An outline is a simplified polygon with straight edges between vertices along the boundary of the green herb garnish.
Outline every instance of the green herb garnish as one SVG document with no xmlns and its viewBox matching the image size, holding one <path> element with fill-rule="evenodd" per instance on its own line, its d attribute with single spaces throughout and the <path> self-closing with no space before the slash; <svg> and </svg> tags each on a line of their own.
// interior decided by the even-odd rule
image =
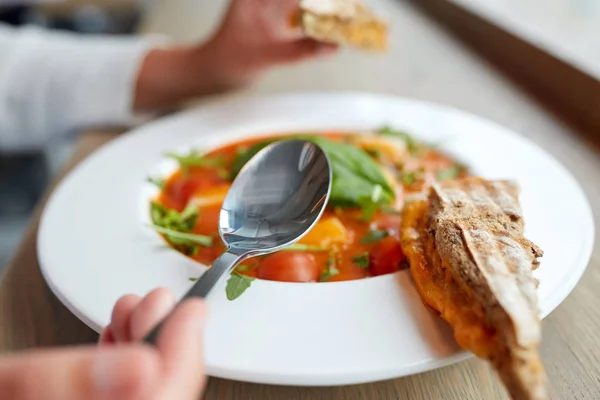
<svg viewBox="0 0 600 400">
<path fill-rule="evenodd" d="M 195 282 L 199 279 L 197 278 L 191 277 L 190 276 L 189 281 L 194 282 Z"/>
<path fill-rule="evenodd" d="M 298 244 L 293 244 L 281 250 L 284 251 L 313 251 L 317 252 L 328 251 L 329 249 L 319 246 L 312 245 Z"/>
<path fill-rule="evenodd" d="M 241 264 L 236 267 L 236 271 L 241 272 L 246 272 L 250 270 L 251 268 L 250 266 L 242 264 Z"/>
<path fill-rule="evenodd" d="M 165 235 L 170 242 L 177 245 L 201 245 L 206 247 L 212 245 L 213 240 L 212 237 L 208 236 L 190 233 L 185 233 L 155 225 L 151 225 L 154 230 Z"/>
<path fill-rule="evenodd" d="M 359 240 L 360 243 L 365 244 L 373 243 L 379 241 L 388 236 L 389 236 L 389 232 L 382 230 L 370 230 L 367 236 L 364 237 Z"/>
<path fill-rule="evenodd" d="M 417 180 L 417 174 L 414 172 L 409 172 L 407 173 L 403 173 L 402 176 L 402 180 L 403 184 L 407 185 L 411 185 L 415 183 Z"/>
<path fill-rule="evenodd" d="M 321 147 L 329 157 L 332 169 L 332 187 L 329 202 L 331 206 L 354 207 L 365 207 L 365 200 L 374 198 L 374 193 L 379 192 L 376 196 L 378 204 L 387 204 L 396 198 L 393 189 L 383 174 L 381 166 L 376 162 L 363 150 L 352 145 L 333 141 L 318 136 L 302 136 L 301 139 L 309 140 Z"/>
<path fill-rule="evenodd" d="M 231 176 L 232 174 L 225 168 L 218 168 L 216 172 L 219 177 L 224 180 L 231 180 Z"/>
<path fill-rule="evenodd" d="M 195 151 L 196 150 L 191 150 L 188 154 L 182 155 L 177 154 L 173 153 L 166 153 L 165 156 L 171 158 L 175 160 L 179 163 L 181 168 L 198 167 L 205 167 L 209 168 L 216 167 L 223 167 L 227 161 L 222 157 L 208 157 Z"/>
<path fill-rule="evenodd" d="M 159 189 L 162 190 L 164 189 L 165 181 L 164 179 L 156 177 L 148 177 L 147 180 L 150 183 L 154 185 Z"/>
<path fill-rule="evenodd" d="M 226 289 L 226 293 L 227 299 L 231 301 L 236 299 L 244 293 L 251 285 L 255 278 L 250 277 L 243 275 L 233 273 L 227 282 Z"/>
<path fill-rule="evenodd" d="M 362 268 L 368 268 L 369 266 L 369 256 L 368 252 L 363 254 L 355 257 L 353 257 L 353 262 L 358 266 Z"/>
<path fill-rule="evenodd" d="M 373 191 L 369 197 L 359 200 L 362 210 L 361 216 L 361 220 L 367 222 L 371 220 L 381 205 L 380 201 L 382 193 L 382 188 L 379 184 L 373 187 Z"/>
<path fill-rule="evenodd" d="M 332 277 L 339 274 L 339 270 L 335 267 L 335 260 L 333 259 L 329 259 L 326 264 L 326 268 L 324 268 L 321 274 L 320 281 L 320 282 L 324 282 L 328 280 Z"/>
<path fill-rule="evenodd" d="M 403 131 L 399 130 L 395 130 L 389 127 L 383 127 L 376 132 L 379 134 L 397 138 L 401 140 L 405 143 L 407 148 L 410 153 L 413 153 L 419 150 L 421 146 L 417 140 L 407 133 Z"/>
<path fill-rule="evenodd" d="M 379 150 L 373 149 L 365 149 L 366 152 L 372 157 L 376 159 L 380 159 L 381 157 L 381 153 Z"/>
<path fill-rule="evenodd" d="M 445 180 L 454 179 L 462 172 L 463 168 L 463 167 L 459 165 L 455 165 L 451 167 L 450 168 L 439 171 L 436 174 L 436 179 L 439 180 Z"/>
<path fill-rule="evenodd" d="M 180 213 L 173 209 L 169 209 L 158 203 L 153 201 L 151 204 L 151 218 L 154 225 L 176 231 L 181 232 L 188 232 L 192 230 L 196 224 L 198 217 L 198 209 L 193 206 L 189 206 Z"/>
</svg>

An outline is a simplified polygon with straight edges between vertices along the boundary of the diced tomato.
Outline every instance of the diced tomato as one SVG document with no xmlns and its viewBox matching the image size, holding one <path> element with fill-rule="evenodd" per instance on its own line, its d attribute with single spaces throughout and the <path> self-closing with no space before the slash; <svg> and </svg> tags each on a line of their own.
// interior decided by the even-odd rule
<svg viewBox="0 0 600 400">
<path fill-rule="evenodd" d="M 376 276 L 390 273 L 398 271 L 401 267 L 401 263 L 406 258 L 402 251 L 399 241 L 394 236 L 388 236 L 375 244 L 370 253 L 369 270 L 372 275 Z"/>
<path fill-rule="evenodd" d="M 317 264 L 314 256 L 308 253 L 288 251 L 282 251 L 268 256 L 262 261 L 257 270 L 257 277 L 261 279 L 289 282 L 314 282 L 319 281 L 321 270 Z"/>
<path fill-rule="evenodd" d="M 193 230 L 194 233 L 205 235 L 215 235 L 215 242 L 220 242 L 221 239 L 217 236 L 219 229 L 219 220 L 221 204 L 202 208 L 199 209 L 199 216 L 197 220 L 196 225 Z"/>
<path fill-rule="evenodd" d="M 170 182 L 167 189 L 169 197 L 171 198 L 179 204 L 181 208 L 185 208 L 192 195 L 199 190 L 208 189 L 211 185 L 210 181 L 201 177 L 192 176 L 190 177 L 180 176 Z"/>
</svg>

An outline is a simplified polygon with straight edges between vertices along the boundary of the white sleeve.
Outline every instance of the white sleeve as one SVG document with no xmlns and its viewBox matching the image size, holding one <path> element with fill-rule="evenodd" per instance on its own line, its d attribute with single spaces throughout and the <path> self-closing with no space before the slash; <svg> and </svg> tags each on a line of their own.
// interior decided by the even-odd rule
<svg viewBox="0 0 600 400">
<path fill-rule="evenodd" d="M 19 150 L 40 146 L 49 141 L 53 136 L 72 132 L 77 129 L 98 125 L 130 125 L 136 122 L 136 116 L 132 114 L 132 103 L 136 81 L 140 66 L 147 53 L 157 44 L 155 40 L 110 36 L 96 37 L 54 32 L 33 28 L 16 29 L 0 25 L 0 150 Z"/>
</svg>

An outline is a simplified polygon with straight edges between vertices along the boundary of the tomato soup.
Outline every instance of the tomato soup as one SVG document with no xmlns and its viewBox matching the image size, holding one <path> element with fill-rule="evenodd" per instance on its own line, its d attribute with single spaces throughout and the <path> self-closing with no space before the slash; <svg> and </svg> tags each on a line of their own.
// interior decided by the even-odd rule
<svg viewBox="0 0 600 400">
<path fill-rule="evenodd" d="M 321 146 L 328 155 L 332 164 L 333 176 L 332 194 L 325 213 L 312 230 L 296 244 L 287 249 L 267 256 L 252 258 L 237 267 L 235 274 L 244 277 L 291 282 L 329 282 L 359 279 L 391 273 L 407 267 L 407 262 L 399 244 L 400 214 L 405 197 L 426 190 L 435 180 L 450 179 L 467 174 L 466 169 L 448 156 L 429 145 L 419 142 L 405 133 L 385 128 L 371 133 L 330 132 L 303 136 Z M 152 204 L 152 219 L 155 227 L 173 248 L 201 263 L 210 265 L 225 249 L 218 235 L 218 221 L 221 205 L 237 173 L 246 162 L 263 147 L 277 140 L 284 140 L 290 137 L 273 135 L 234 142 L 205 153 L 192 152 L 186 155 L 167 154 L 179 162 L 180 167 L 175 173 L 163 180 L 154 180 L 162 189 Z"/>
</svg>

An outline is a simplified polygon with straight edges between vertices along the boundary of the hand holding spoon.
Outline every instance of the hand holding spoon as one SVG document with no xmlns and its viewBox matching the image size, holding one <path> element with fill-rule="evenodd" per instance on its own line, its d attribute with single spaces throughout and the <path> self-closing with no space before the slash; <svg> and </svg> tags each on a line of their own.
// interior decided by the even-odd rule
<svg viewBox="0 0 600 400">
<path fill-rule="evenodd" d="M 230 272 L 245 259 L 278 251 L 294 243 L 304 236 L 315 224 L 322 214 L 327 204 L 331 188 L 332 173 L 328 158 L 321 148 L 311 142 L 300 140 L 282 140 L 266 147 L 255 155 L 242 169 L 234 181 L 222 205 L 219 221 L 219 233 L 227 249 L 197 281 L 179 302 L 191 297 L 205 298 L 224 275 Z M 161 322 L 144 340 L 148 343 L 154 343 L 162 325 Z"/>
</svg>

